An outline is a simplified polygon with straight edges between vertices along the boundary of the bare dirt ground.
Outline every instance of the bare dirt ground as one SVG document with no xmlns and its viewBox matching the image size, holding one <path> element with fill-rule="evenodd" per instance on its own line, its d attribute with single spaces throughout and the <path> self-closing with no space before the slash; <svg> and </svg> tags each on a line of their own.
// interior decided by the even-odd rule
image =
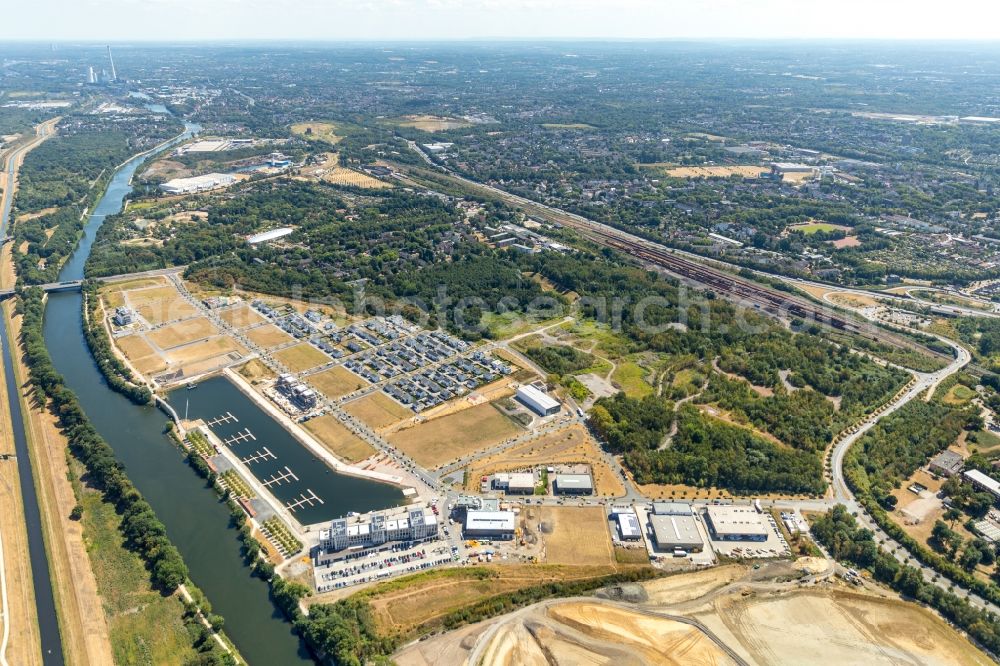
<svg viewBox="0 0 1000 666">
<path fill-rule="evenodd" d="M 466 127 L 470 127 L 473 124 L 463 119 L 431 115 L 411 115 L 405 116 L 396 123 L 405 127 L 412 127 L 427 132 L 437 132 Z"/>
<path fill-rule="evenodd" d="M 734 663 L 736 655 L 752 666 L 779 665 L 888 664 L 908 666 L 983 665 L 993 662 L 944 621 L 916 604 L 844 587 L 841 583 L 829 582 L 806 588 L 780 581 L 773 575 L 728 565 L 705 571 L 680 574 L 642 584 L 649 594 L 649 601 L 627 604 L 588 598 L 548 601 L 403 647 L 393 658 L 401 666 L 421 666 L 438 663 L 461 664 L 725 664 Z M 680 622 L 681 617 L 700 622 L 698 626 Z"/>
<path fill-rule="evenodd" d="M 710 612 L 695 615 L 753 663 L 794 666 L 813 664 L 904 664 L 925 666 L 949 664 L 988 664 L 990 660 L 938 617 L 914 604 L 839 590 L 823 591 L 810 590 L 776 595 L 727 596 L 715 602 Z"/>
<path fill-rule="evenodd" d="M 541 436 L 497 454 L 476 461 L 469 469 L 470 483 L 477 487 L 480 476 L 532 466 L 583 463 L 590 464 L 595 484 L 595 493 L 600 496 L 619 496 L 625 493 L 624 485 L 602 456 L 598 445 L 582 426 L 574 425 Z"/>
<path fill-rule="evenodd" d="M 668 605 L 681 603 L 700 598 L 742 577 L 748 571 L 748 567 L 740 565 L 725 565 L 691 573 L 678 574 L 659 579 L 645 584 L 650 603 L 661 605 Z"/>
<path fill-rule="evenodd" d="M 411 457 L 419 464 L 426 467 L 435 467 L 479 450 L 491 447 L 522 432 L 516 424 L 488 402 L 459 412 L 427 421 L 411 427 L 402 429 L 388 436 L 388 441 Z"/>
<path fill-rule="evenodd" d="M 727 178 L 733 176 L 739 176 L 745 178 L 757 178 L 771 170 L 767 167 L 757 166 L 711 166 L 709 167 L 679 167 L 665 170 L 667 175 L 678 178 Z"/>
</svg>

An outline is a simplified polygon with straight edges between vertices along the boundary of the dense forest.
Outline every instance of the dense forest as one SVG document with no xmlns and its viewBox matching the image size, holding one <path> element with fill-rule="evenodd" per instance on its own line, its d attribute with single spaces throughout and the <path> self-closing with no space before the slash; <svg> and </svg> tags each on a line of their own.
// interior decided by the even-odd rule
<svg viewBox="0 0 1000 666">
<path fill-rule="evenodd" d="M 85 115 L 66 118 L 57 125 L 57 133 L 27 154 L 19 173 L 20 185 L 15 198 L 13 236 L 18 250 L 13 254 L 20 279 L 28 285 L 55 281 L 62 262 L 73 251 L 86 219 L 84 213 L 94 205 L 116 166 L 138 152 L 146 150 L 179 133 L 182 128 L 178 122 L 157 116 L 138 116 L 125 121 L 106 119 L 99 116 Z"/>
</svg>

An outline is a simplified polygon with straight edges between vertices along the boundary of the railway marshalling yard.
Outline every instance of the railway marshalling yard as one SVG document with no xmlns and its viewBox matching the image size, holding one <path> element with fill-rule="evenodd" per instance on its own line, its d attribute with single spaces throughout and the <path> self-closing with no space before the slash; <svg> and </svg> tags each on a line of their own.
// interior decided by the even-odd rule
<svg viewBox="0 0 1000 666">
<path fill-rule="evenodd" d="M 398 321 L 354 319 L 289 300 L 249 294 L 222 296 L 201 292 L 174 274 L 115 283 L 102 287 L 101 307 L 116 347 L 137 374 L 158 388 L 176 387 L 224 372 L 300 442 L 311 441 L 326 454 L 314 463 L 408 487 L 407 501 L 435 507 L 440 533 L 424 545 L 435 565 L 404 582 L 383 580 L 391 574 L 350 577 L 350 585 L 323 584 L 323 570 L 307 557 L 322 525 L 300 525 L 295 502 L 283 506 L 237 463 L 227 483 L 239 496 L 254 495 L 277 505 L 257 522 L 257 534 L 269 542 L 266 551 L 284 574 L 319 587 L 307 603 L 326 602 L 361 592 L 372 605 L 380 630 L 406 636 L 436 631 L 447 614 L 492 596 L 547 583 L 577 581 L 648 568 L 655 551 L 645 520 L 650 504 L 613 458 L 600 450 L 570 396 L 559 393 L 565 408 L 554 416 L 539 417 L 511 398 L 517 385 L 541 379 L 540 369 L 504 341 L 466 347 Z M 784 560 L 768 560 L 760 570 L 731 566 L 696 568 L 715 562 L 704 525 L 705 553 L 685 558 L 661 557 L 652 564 L 675 574 L 642 585 L 641 600 L 585 598 L 542 602 L 490 623 L 472 625 L 403 648 L 395 657 L 400 664 L 453 663 L 545 663 L 546 656 L 573 663 L 830 663 L 986 663 L 959 635 L 927 611 L 842 582 L 832 564 L 820 575 L 793 571 Z M 482 496 L 484 489 L 500 509 L 516 511 L 516 532 L 511 541 L 465 538 L 449 511 L 462 496 Z M 444 400 L 408 404 L 393 388 L 422 373 L 437 378 L 467 377 L 468 385 Z M 589 472 L 595 488 L 592 497 L 555 496 L 544 471 Z M 510 496 L 482 485 L 499 474 L 527 471 L 537 474 L 538 494 Z M 630 507 L 644 524 L 638 541 L 626 541 L 609 515 L 611 505 Z M 384 365 L 410 340 L 439 351 L 438 358 L 423 357 L 411 368 Z M 275 384 L 283 373 L 318 396 L 312 405 L 295 405 Z M 446 374 L 456 363 L 469 364 L 469 372 Z M 111 323 L 115 314 L 130 314 L 124 326 Z M 413 572 L 413 568 L 392 569 L 392 577 Z M 285 534 L 264 517 L 281 519 Z"/>
</svg>

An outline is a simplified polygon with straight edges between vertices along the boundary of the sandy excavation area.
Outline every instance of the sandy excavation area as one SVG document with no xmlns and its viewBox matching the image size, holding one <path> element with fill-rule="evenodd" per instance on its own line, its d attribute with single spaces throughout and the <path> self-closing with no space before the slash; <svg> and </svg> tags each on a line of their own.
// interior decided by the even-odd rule
<svg viewBox="0 0 1000 666">
<path fill-rule="evenodd" d="M 546 601 L 509 614 L 411 644 L 393 656 L 399 666 L 427 666 L 433 664 L 678 664 L 689 665 L 738 663 L 734 655 L 754 666 L 801 666 L 843 664 L 914 666 L 984 665 L 994 662 L 936 615 L 918 605 L 833 583 L 807 588 L 760 577 L 760 573 L 735 565 L 667 577 L 643 584 L 649 599 L 632 604 L 593 598 Z"/>
<path fill-rule="evenodd" d="M 514 613 L 483 631 L 472 629 L 459 633 L 457 643 L 436 638 L 411 646 L 393 657 L 400 666 L 423 666 L 438 662 L 447 655 L 450 664 L 482 664 L 511 666 L 559 664 L 701 666 L 726 666 L 737 663 L 697 627 L 675 620 L 597 600 L 548 602 Z"/>
</svg>

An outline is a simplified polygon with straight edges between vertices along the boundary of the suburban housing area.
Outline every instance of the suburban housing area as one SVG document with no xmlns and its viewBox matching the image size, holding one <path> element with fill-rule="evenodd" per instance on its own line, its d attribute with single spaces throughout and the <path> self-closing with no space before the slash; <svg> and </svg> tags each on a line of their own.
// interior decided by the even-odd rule
<svg viewBox="0 0 1000 666">
<path fill-rule="evenodd" d="M 981 93 L 997 82 L 997 53 L 963 46 L 931 54 L 913 45 L 817 46 L 813 57 L 787 45 L 501 43 L 442 45 L 261 45 L 0 46 L 0 158 L 3 164 L 0 269 L 5 396 L 0 413 L 2 664 L 414 664 L 641 663 L 648 664 L 990 663 L 1000 655 L 1000 285 L 996 104 Z"/>
</svg>

